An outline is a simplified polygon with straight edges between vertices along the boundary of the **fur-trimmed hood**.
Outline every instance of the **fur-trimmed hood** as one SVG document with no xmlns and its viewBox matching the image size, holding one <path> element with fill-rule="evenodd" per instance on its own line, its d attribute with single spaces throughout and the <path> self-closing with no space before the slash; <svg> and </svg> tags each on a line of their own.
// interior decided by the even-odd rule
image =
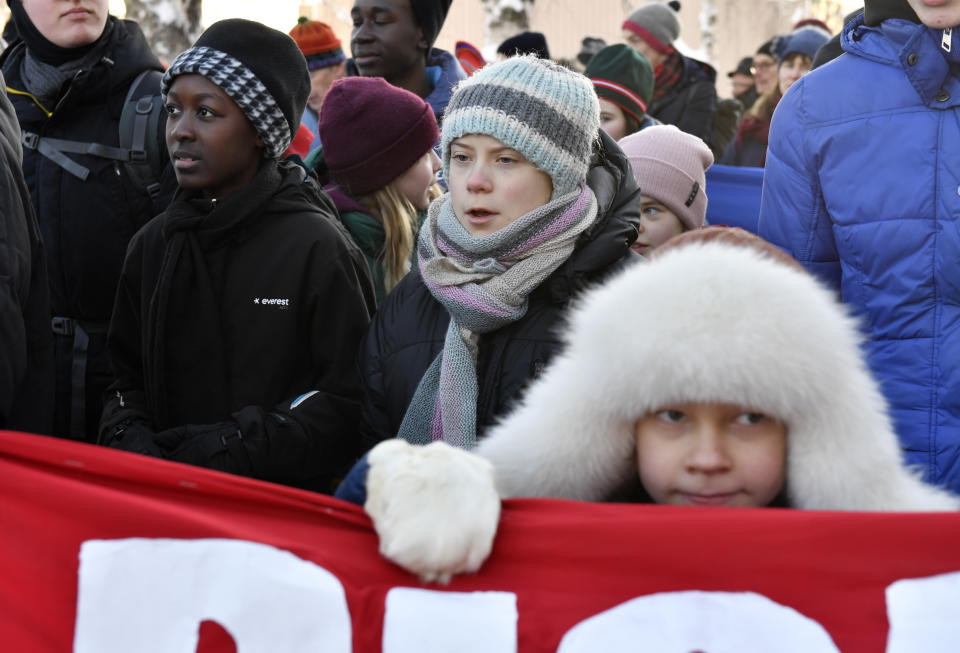
<svg viewBox="0 0 960 653">
<path fill-rule="evenodd" d="M 779 418 L 788 428 L 787 493 L 790 505 L 798 508 L 836 510 L 948 510 L 960 508 L 959 498 L 924 483 L 903 464 L 900 448 L 887 415 L 887 406 L 863 360 L 857 325 L 830 293 L 806 273 L 753 248 L 717 241 L 688 243 L 665 251 L 650 263 L 638 263 L 586 296 L 571 314 L 564 351 L 529 390 L 523 403 L 482 441 L 475 451 L 493 463 L 501 496 L 546 496 L 598 501 L 636 476 L 633 427 L 639 418 L 674 402 L 730 402 Z"/>
</svg>

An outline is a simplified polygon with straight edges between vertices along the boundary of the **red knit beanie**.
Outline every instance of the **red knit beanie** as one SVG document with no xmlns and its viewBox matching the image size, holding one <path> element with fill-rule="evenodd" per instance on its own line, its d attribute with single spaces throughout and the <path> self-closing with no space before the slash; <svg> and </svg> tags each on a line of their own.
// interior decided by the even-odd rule
<svg viewBox="0 0 960 653">
<path fill-rule="evenodd" d="M 385 186 L 407 170 L 435 144 L 440 134 L 432 108 L 416 94 L 394 86 L 379 77 L 347 77 L 334 82 L 323 99 L 318 128 L 325 161 L 332 179 L 348 195 L 366 194 Z"/>
<path fill-rule="evenodd" d="M 309 70 L 326 67 L 345 61 L 345 56 L 342 50 L 341 42 L 329 25 L 320 21 L 311 20 L 302 16 L 295 27 L 290 30 L 289 35 L 295 41 L 307 60 Z"/>
</svg>

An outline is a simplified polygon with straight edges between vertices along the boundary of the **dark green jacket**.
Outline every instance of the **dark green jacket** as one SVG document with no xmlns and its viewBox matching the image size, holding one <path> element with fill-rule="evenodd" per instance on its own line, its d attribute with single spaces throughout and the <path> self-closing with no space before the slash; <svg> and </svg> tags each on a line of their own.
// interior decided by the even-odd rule
<svg viewBox="0 0 960 653">
<path fill-rule="evenodd" d="M 375 291 L 376 305 L 379 307 L 386 295 L 385 282 L 385 272 L 383 263 L 385 240 L 385 231 L 381 222 L 366 212 L 354 210 L 340 212 L 341 220 L 355 243 L 359 248 L 369 268 Z"/>
</svg>

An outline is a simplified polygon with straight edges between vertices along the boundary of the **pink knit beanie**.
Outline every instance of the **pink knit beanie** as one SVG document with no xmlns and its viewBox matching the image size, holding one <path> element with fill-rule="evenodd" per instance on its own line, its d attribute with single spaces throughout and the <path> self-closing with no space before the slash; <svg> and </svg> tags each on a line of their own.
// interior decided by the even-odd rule
<svg viewBox="0 0 960 653">
<path fill-rule="evenodd" d="M 642 194 L 660 202 L 679 218 L 687 230 L 699 229 L 704 225 L 707 203 L 705 188 L 705 171 L 715 161 L 712 152 L 700 138 L 686 133 L 672 125 L 659 125 L 646 128 L 620 139 L 619 144 L 629 160 Z"/>
</svg>

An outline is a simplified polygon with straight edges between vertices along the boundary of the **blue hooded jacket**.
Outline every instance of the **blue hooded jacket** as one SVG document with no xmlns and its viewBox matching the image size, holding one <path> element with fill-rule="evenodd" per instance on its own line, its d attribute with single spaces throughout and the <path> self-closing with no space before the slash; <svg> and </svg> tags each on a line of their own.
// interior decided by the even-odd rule
<svg viewBox="0 0 960 653">
<path fill-rule="evenodd" d="M 434 89 L 424 100 L 431 105 L 438 122 L 442 122 L 442 116 L 451 97 L 455 87 L 461 80 L 466 79 L 467 75 L 456 58 L 448 52 L 433 47 L 428 57 L 426 67 L 428 77 L 433 85 Z"/>
<path fill-rule="evenodd" d="M 960 80 L 956 74 L 960 43 L 954 42 L 952 56 L 941 49 L 942 32 L 902 19 L 888 19 L 876 27 L 866 26 L 861 15 L 846 26 L 841 40 L 845 54 L 800 79 L 788 90 L 774 114 L 765 172 L 759 234 L 784 249 L 839 293 L 864 326 L 869 363 L 891 406 L 894 423 L 909 464 L 917 465 L 929 480 L 960 491 L 960 110 Z"/>
</svg>

